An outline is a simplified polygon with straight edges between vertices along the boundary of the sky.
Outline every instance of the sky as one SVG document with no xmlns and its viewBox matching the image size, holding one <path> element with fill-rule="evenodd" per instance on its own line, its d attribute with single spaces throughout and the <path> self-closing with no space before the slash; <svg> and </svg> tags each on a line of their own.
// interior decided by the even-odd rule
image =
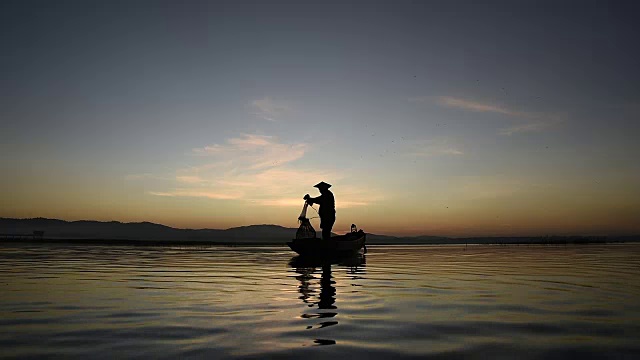
<svg viewBox="0 0 640 360">
<path fill-rule="evenodd" d="M 317 196 L 316 182 L 329 182 L 336 197 L 337 220 L 333 232 L 347 231 L 353 222 L 370 233 L 401 235 L 486 236 L 549 235 L 619 235 L 640 233 L 640 54 L 638 1 L 69 1 L 1 1 L 0 16 L 0 217 L 114 220 L 126 222 L 149 221 L 182 228 L 224 228 L 254 224 L 275 224 L 296 228 L 305 193 Z"/>
</svg>

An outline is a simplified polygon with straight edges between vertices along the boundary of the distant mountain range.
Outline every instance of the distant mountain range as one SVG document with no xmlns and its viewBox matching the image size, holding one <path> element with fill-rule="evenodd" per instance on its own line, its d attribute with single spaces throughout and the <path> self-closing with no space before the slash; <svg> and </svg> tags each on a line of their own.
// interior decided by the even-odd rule
<svg viewBox="0 0 640 360">
<path fill-rule="evenodd" d="M 133 223 L 89 221 L 88 220 L 74 221 L 40 218 L 22 219 L 0 218 L 0 240 L 20 237 L 28 239 L 25 235 L 29 235 L 36 231 L 43 231 L 45 240 L 99 241 L 128 242 L 139 242 L 143 241 L 180 244 L 185 243 L 256 244 L 283 244 L 296 236 L 296 228 L 288 228 L 276 225 L 253 225 L 224 229 L 179 229 L 148 222 Z M 640 239 L 638 236 L 615 237 L 586 237 L 582 236 L 566 237 L 489 237 L 453 238 L 434 236 L 425 236 L 403 237 L 379 235 L 367 233 L 367 244 L 470 244 L 493 243 L 551 243 L 633 241 Z"/>
</svg>

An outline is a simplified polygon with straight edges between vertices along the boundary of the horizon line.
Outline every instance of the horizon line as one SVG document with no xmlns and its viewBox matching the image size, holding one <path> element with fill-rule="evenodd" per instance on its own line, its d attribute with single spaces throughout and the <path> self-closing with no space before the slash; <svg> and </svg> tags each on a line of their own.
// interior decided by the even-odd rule
<svg viewBox="0 0 640 360">
<path fill-rule="evenodd" d="M 451 239 L 489 238 L 542 238 L 565 237 L 640 237 L 640 234 L 631 234 L 633 233 L 613 235 L 609 234 L 605 235 L 599 234 L 587 234 L 553 235 L 549 234 L 541 235 L 482 235 L 460 236 L 449 236 L 422 234 L 418 235 L 395 235 L 372 233 L 371 231 L 370 235 L 404 238 L 433 237 Z M 192 230 L 196 231 L 203 230 L 214 230 L 223 231 L 245 227 L 256 226 L 275 226 L 287 229 L 297 229 L 294 227 L 289 227 L 277 224 L 254 224 L 242 225 L 226 228 L 187 228 L 175 227 L 159 223 L 148 221 L 139 221 L 125 222 L 117 220 L 98 220 L 88 219 L 68 220 L 56 218 L 38 217 L 28 217 L 22 218 L 4 217 L 0 216 L 0 220 L 50 220 L 61 221 L 69 223 L 78 222 L 116 223 L 123 224 L 142 224 L 146 223 L 165 227 L 178 230 Z"/>
</svg>

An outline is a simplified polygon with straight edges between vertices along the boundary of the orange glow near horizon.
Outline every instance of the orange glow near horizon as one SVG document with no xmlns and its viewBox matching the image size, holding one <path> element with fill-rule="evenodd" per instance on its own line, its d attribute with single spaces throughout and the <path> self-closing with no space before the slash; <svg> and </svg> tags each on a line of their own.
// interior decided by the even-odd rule
<svg viewBox="0 0 640 360">
<path fill-rule="evenodd" d="M 543 197 L 539 194 L 528 194 L 524 197 L 513 194 L 501 198 L 480 196 L 474 199 L 456 198 L 451 195 L 449 201 L 445 201 L 437 195 L 428 200 L 428 194 L 415 199 L 390 198 L 369 204 L 341 207 L 341 199 L 336 189 L 337 217 L 334 232 L 346 232 L 352 223 L 368 232 L 387 235 L 424 235 L 461 237 L 468 236 L 490 236 L 605 235 L 640 234 L 640 227 L 632 215 L 640 213 L 640 206 L 630 201 L 627 205 L 622 198 L 612 198 L 610 193 L 606 198 L 591 197 L 579 199 L 568 194 L 565 198 L 554 192 Z M 10 208 L 4 207 L 0 212 L 0 216 L 22 218 L 42 217 L 69 220 L 87 220 L 133 222 L 148 221 L 178 228 L 226 228 L 256 224 L 273 224 L 289 227 L 298 227 L 297 220 L 303 201 L 283 199 L 281 203 L 274 199 L 272 203 L 260 203 L 230 199 L 218 199 L 140 194 L 129 197 L 122 197 L 117 194 L 100 193 L 92 198 L 78 188 L 67 194 L 58 193 L 38 197 L 38 202 L 25 197 Z M 310 208 L 307 216 L 314 217 L 318 215 Z M 318 219 L 312 219 L 312 225 L 318 230 Z M 5 204 L 8 200 L 5 195 L 0 200 Z"/>
</svg>

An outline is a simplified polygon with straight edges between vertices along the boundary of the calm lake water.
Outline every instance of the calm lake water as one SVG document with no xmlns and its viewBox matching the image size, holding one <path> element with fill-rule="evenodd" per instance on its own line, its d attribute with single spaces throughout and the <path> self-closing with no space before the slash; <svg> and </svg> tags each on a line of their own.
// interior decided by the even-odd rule
<svg viewBox="0 0 640 360">
<path fill-rule="evenodd" d="M 186 357 L 199 358 L 329 358 L 348 356 L 359 358 L 540 358 L 640 358 L 640 244 L 561 246 L 370 246 L 365 258 L 329 265 L 300 262 L 287 247 L 156 247 L 0 244 L 0 358 L 46 357 L 89 358 L 137 357 L 166 358 Z"/>
</svg>

